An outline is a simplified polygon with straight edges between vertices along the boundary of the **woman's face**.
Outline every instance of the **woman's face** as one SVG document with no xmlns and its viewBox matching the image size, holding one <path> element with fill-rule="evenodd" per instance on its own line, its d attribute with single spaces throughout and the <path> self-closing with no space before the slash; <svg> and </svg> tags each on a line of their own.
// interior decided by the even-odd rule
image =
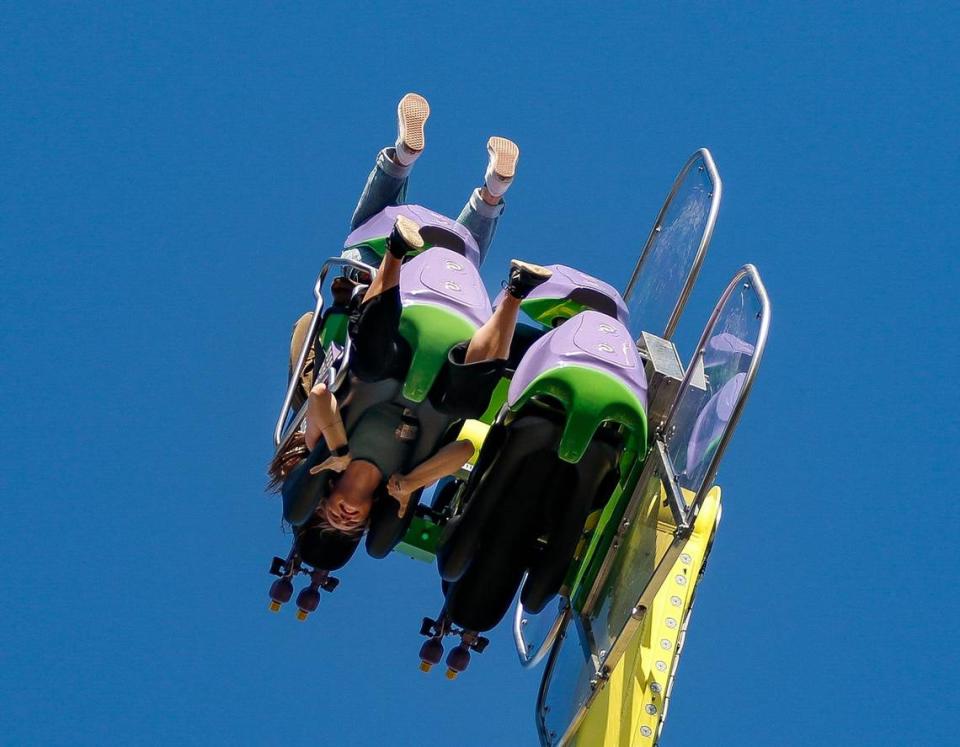
<svg viewBox="0 0 960 747">
<path fill-rule="evenodd" d="M 372 508 L 374 491 L 376 483 L 372 484 L 361 475 L 351 469 L 352 465 L 336 480 L 329 496 L 323 506 L 325 517 L 331 526 L 341 531 L 350 531 L 362 526 L 366 523 Z"/>
</svg>

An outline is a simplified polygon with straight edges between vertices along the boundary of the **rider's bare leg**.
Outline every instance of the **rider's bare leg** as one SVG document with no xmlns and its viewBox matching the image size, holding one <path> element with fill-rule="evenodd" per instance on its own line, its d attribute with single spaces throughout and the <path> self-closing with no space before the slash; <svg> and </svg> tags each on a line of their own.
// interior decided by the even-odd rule
<svg viewBox="0 0 960 747">
<path fill-rule="evenodd" d="M 400 272 L 402 265 L 402 260 L 395 257 L 389 252 L 386 252 L 379 267 L 379 271 L 366 292 L 364 299 L 369 300 L 399 285 Z"/>
<path fill-rule="evenodd" d="M 412 220 L 403 216 L 398 216 L 388 242 L 388 251 L 385 252 L 377 275 L 371 283 L 364 298 L 366 302 L 399 285 L 400 275 L 403 259 L 409 251 L 420 249 L 424 246 L 424 242 L 419 233 L 419 226 Z"/>
<path fill-rule="evenodd" d="M 504 360 L 508 358 L 522 300 L 535 288 L 550 279 L 552 273 L 548 268 L 512 259 L 509 279 L 503 299 L 491 317 L 474 334 L 469 343 L 464 359 L 465 365 L 490 360 Z"/>
<path fill-rule="evenodd" d="M 464 360 L 465 365 L 490 360 L 507 359 L 512 341 L 520 307 L 521 300 L 508 295 L 494 312 L 492 316 L 475 332 L 469 343 Z"/>
<path fill-rule="evenodd" d="M 307 312 L 295 323 L 291 339 L 290 354 L 290 371 L 293 372 L 306 339 L 310 324 L 313 318 L 313 312 Z M 313 377 L 315 352 L 312 345 L 307 352 L 304 369 L 301 374 L 301 384 L 305 394 L 311 389 Z"/>
<path fill-rule="evenodd" d="M 318 384 L 311 389 L 308 399 L 308 409 L 306 417 L 306 429 L 305 440 L 307 448 L 312 450 L 322 436 L 331 451 L 347 444 L 347 437 L 335 397 L 324 384 Z"/>
</svg>

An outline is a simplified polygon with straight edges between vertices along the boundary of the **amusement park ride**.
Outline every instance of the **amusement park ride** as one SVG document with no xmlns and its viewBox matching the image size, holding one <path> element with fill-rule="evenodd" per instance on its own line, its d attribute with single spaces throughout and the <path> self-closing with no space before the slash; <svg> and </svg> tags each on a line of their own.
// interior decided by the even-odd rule
<svg viewBox="0 0 960 747">
<path fill-rule="evenodd" d="M 507 369 L 483 417 L 456 422 L 431 405 L 448 352 L 487 320 L 494 309 L 478 273 L 479 252 L 471 234 L 450 219 L 413 204 L 388 208 L 348 235 L 346 247 L 366 246 L 382 253 L 396 215 L 417 221 L 428 246 L 403 266 L 401 333 L 411 346 L 412 360 L 405 380 L 369 386 L 349 379 L 348 305 L 332 297 L 333 280 L 345 276 L 358 294 L 378 270 L 343 257 L 326 261 L 315 284 L 316 305 L 307 338 L 293 369 L 273 438 L 278 454 L 305 423 L 306 404 L 300 378 L 312 349 L 316 356 L 314 382 L 325 381 L 335 394 L 351 387 L 352 403 L 394 401 L 415 413 L 421 427 L 416 451 L 426 455 L 453 439 L 470 439 L 477 449 L 469 464 L 433 488 L 429 505 L 416 493 L 403 519 L 393 510 L 375 510 L 363 542 L 374 558 L 396 552 L 437 564 L 445 599 L 438 616 L 423 619 L 422 669 L 441 662 L 447 637 L 457 641 L 446 657 L 447 675 L 454 678 L 488 644 L 483 634 L 504 619 L 514 598 L 513 633 L 521 664 L 530 668 L 546 661 L 536 707 L 537 727 L 542 745 L 654 745 L 660 737 L 695 597 L 721 516 L 721 490 L 712 483 L 755 379 L 767 338 L 772 310 L 757 268 L 748 264 L 737 271 L 723 290 L 686 365 L 671 340 L 707 252 L 719 210 L 723 186 L 710 152 L 701 148 L 687 160 L 670 189 L 623 293 L 573 268 L 552 264 L 553 277 L 521 303 L 531 324 L 518 328 Z M 293 597 L 293 580 L 300 574 L 310 580 L 295 599 L 300 620 L 316 609 L 322 592 L 332 592 L 339 581 L 331 574 L 351 558 L 357 543 L 332 547 L 324 569 L 300 556 L 296 530 L 292 550 L 272 564 L 271 608 L 276 611 Z"/>
</svg>

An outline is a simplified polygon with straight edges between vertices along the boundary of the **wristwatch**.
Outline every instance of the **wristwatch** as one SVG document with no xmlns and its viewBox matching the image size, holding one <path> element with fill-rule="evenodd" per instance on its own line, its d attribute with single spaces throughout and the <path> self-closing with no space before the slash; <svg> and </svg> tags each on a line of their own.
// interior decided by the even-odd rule
<svg viewBox="0 0 960 747">
<path fill-rule="evenodd" d="M 343 457 L 349 455 L 349 444 L 344 444 L 344 445 L 331 450 L 331 454 L 336 457 Z"/>
</svg>

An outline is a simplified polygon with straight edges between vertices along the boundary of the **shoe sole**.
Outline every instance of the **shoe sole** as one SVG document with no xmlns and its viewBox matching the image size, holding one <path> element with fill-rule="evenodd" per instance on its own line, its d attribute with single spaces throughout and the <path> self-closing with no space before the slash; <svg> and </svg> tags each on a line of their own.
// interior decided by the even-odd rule
<svg viewBox="0 0 960 747">
<path fill-rule="evenodd" d="M 422 249 L 425 244 L 424 240 L 419 231 L 420 227 L 416 222 L 409 218 L 401 215 L 396 218 L 395 227 L 403 240 L 408 246 L 417 249 Z"/>
<path fill-rule="evenodd" d="M 545 282 L 552 277 L 552 271 L 545 267 L 516 259 L 511 260 L 511 268 L 518 268 L 530 274 L 533 278 L 540 279 Z"/>
<path fill-rule="evenodd" d="M 512 179 L 515 174 L 517 162 L 519 158 L 519 148 L 512 140 L 495 136 L 488 140 L 487 148 L 494 173 L 502 179 Z"/>
<path fill-rule="evenodd" d="M 412 151 L 422 151 L 425 145 L 424 125 L 430 114 L 429 104 L 423 96 L 413 93 L 407 93 L 398 104 L 398 125 L 400 138 L 404 145 Z"/>
</svg>

